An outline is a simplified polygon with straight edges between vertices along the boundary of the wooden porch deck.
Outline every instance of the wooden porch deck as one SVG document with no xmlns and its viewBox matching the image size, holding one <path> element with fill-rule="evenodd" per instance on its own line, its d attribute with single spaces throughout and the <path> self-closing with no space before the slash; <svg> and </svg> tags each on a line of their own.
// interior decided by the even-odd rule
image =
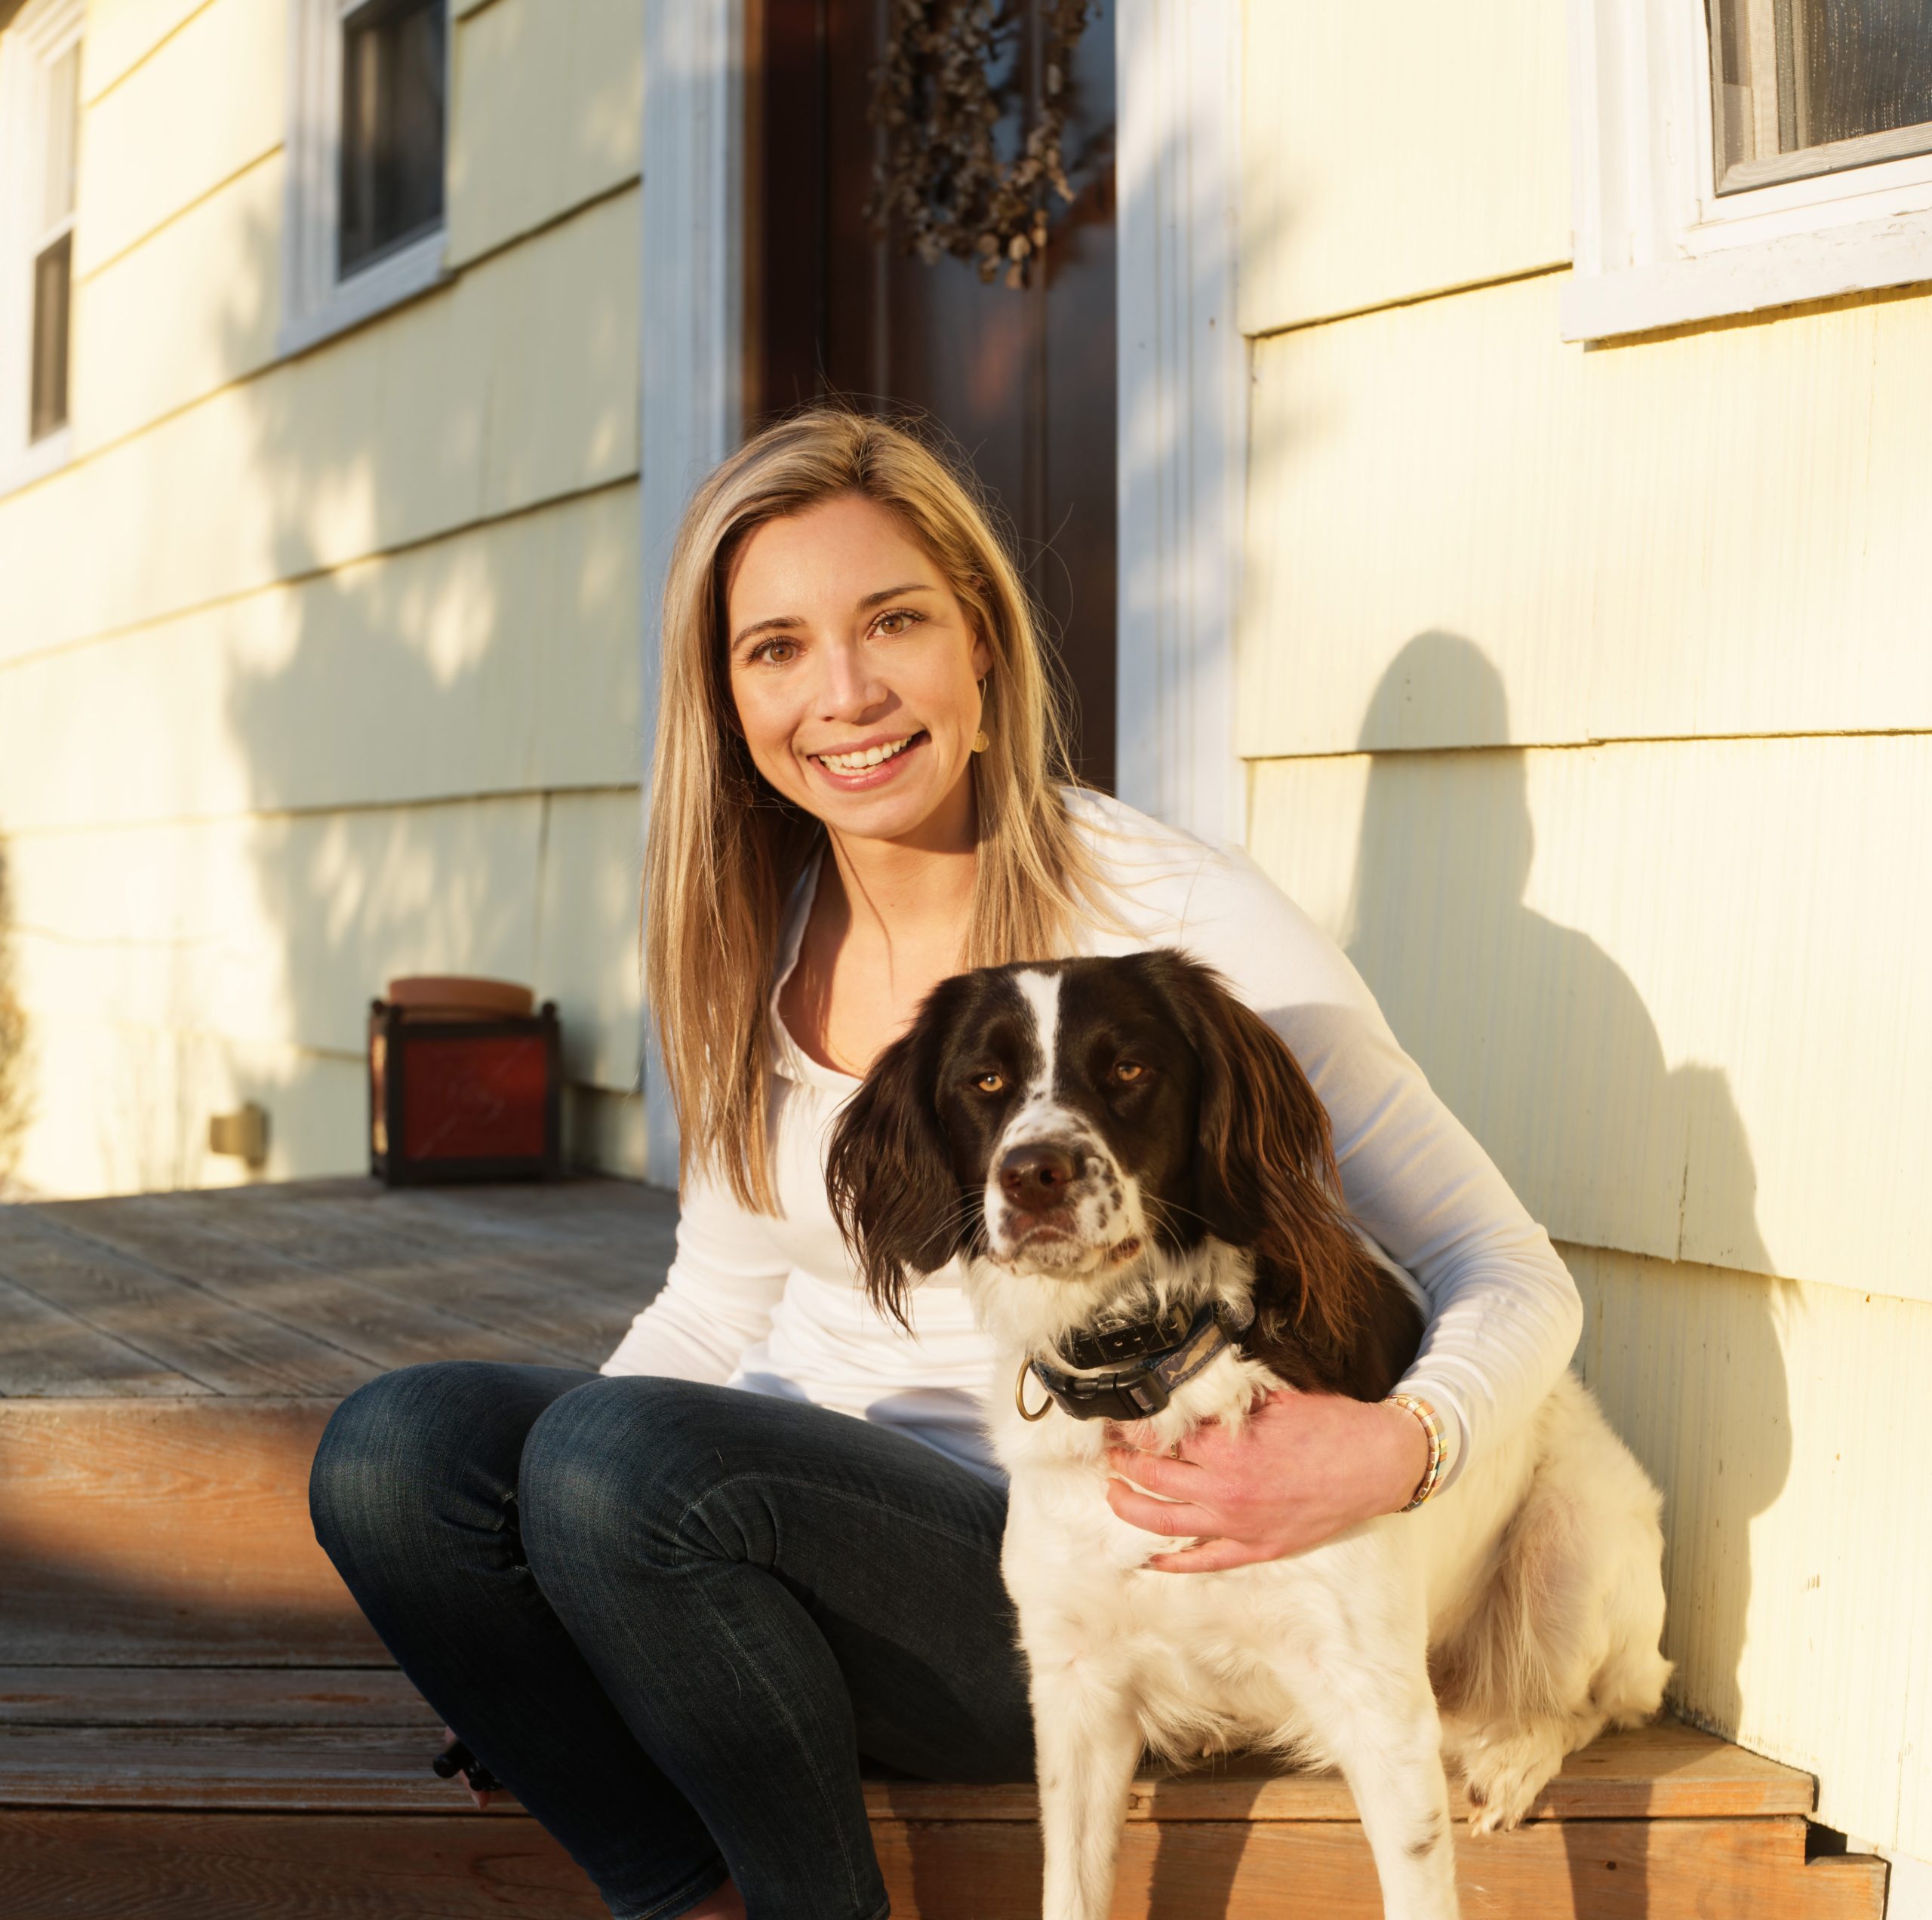
<svg viewBox="0 0 1932 1920">
<path fill-rule="evenodd" d="M 355 1384 L 388 1368 L 445 1356 L 545 1360 L 593 1367 L 608 1353 L 669 1260 L 675 1208 L 663 1195 L 614 1182 L 390 1192 L 351 1180 L 0 1208 L 0 1912 L 9 1915 L 325 1916 L 351 1909 L 444 1917 L 593 1915 L 604 1909 L 562 1852 L 513 1805 L 477 1815 L 460 1789 L 429 1773 L 435 1722 L 369 1632 L 309 1533 L 307 1463 L 328 1412 Z M 1465 1914 L 1618 1920 L 1877 1920 L 1884 1900 L 1881 1863 L 1805 1857 L 1810 1779 L 1672 1722 L 1577 1755 L 1518 1834 L 1462 1845 Z M 1347 1794 L 1334 1779 L 1238 1767 L 1140 1786 L 1131 1811 L 1118 1920 L 1379 1914 L 1373 1875 Z M 1032 1790 L 875 1781 L 869 1789 L 876 1838 L 901 1920 L 1014 1920 L 1038 1912 Z"/>
</svg>

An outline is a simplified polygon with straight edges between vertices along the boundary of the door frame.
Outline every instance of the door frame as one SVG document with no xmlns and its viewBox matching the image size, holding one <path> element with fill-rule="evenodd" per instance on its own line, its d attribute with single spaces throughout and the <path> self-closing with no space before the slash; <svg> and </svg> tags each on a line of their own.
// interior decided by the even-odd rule
<svg viewBox="0 0 1932 1920">
<path fill-rule="evenodd" d="M 1237 323 L 1242 0 L 1117 0 L 1118 552 L 1117 792 L 1128 804 L 1210 840 L 1239 842 L 1245 835 L 1244 780 L 1235 748 L 1235 651 L 1245 512 L 1248 354 Z M 691 487 L 739 442 L 744 420 L 747 11 L 761 0 L 643 0 L 645 79 L 640 349 L 641 777 L 647 809 L 659 678 L 658 612 L 670 546 Z M 677 1134 L 646 1023 L 643 1071 L 648 1180 L 675 1184 Z"/>
</svg>

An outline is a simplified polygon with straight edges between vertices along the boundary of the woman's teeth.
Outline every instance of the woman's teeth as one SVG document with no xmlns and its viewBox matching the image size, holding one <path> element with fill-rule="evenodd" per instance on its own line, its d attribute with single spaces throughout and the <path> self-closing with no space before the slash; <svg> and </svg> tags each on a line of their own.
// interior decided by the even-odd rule
<svg viewBox="0 0 1932 1920">
<path fill-rule="evenodd" d="M 826 767 L 839 773 L 857 773 L 878 765 L 901 752 L 919 737 L 916 734 L 857 752 L 842 754 L 822 753 L 815 756 Z"/>
</svg>

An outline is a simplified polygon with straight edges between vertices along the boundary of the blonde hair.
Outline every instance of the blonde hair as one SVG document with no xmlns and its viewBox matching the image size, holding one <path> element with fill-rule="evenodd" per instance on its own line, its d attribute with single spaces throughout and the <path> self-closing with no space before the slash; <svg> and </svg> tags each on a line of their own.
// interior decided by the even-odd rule
<svg viewBox="0 0 1932 1920">
<path fill-rule="evenodd" d="M 823 834 L 818 820 L 783 800 L 755 770 L 739 727 L 728 672 L 726 589 L 735 558 L 758 527 L 844 495 L 864 497 L 895 514 L 938 568 L 992 652 L 981 722 L 989 744 L 972 758 L 979 852 L 963 966 L 1057 955 L 1097 891 L 1094 871 L 1068 818 L 1061 789 L 1072 784 L 1065 703 L 1025 586 L 977 489 L 904 424 L 820 405 L 768 426 L 718 466 L 698 488 L 685 512 L 668 568 L 662 611 L 661 677 L 645 868 L 644 983 L 681 1132 L 681 1175 L 696 1166 L 721 1174 L 742 1205 L 776 1213 L 767 1126 L 771 1068 L 768 1010 L 785 901 Z"/>
</svg>

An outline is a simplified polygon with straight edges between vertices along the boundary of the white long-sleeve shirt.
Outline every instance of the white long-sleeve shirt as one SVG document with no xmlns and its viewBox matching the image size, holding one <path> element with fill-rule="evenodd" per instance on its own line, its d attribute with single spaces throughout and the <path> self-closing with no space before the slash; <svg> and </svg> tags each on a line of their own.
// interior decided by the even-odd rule
<svg viewBox="0 0 1932 1920">
<path fill-rule="evenodd" d="M 1434 1405 L 1445 1429 L 1445 1485 L 1469 1458 L 1527 1417 L 1566 1365 L 1582 1325 L 1580 1297 L 1545 1232 L 1528 1215 L 1489 1158 L 1397 1044 L 1371 994 L 1344 954 L 1242 854 L 1205 845 L 1105 797 L 1078 792 L 1069 802 L 1076 826 L 1112 894 L 1121 928 L 1090 927 L 1079 950 L 1108 955 L 1171 945 L 1214 967 L 1288 1042 L 1327 1109 L 1345 1198 L 1358 1220 L 1422 1288 L 1431 1309 L 1420 1351 L 1401 1385 Z M 696 1176 L 685 1183 L 675 1258 L 662 1291 L 637 1317 L 601 1371 L 672 1376 L 797 1398 L 901 1429 L 989 1477 L 996 1477 L 977 1411 L 991 1381 L 992 1344 L 974 1326 L 955 1264 L 914 1289 L 910 1336 L 869 1306 L 846 1253 L 826 1197 L 823 1164 L 830 1124 L 859 1082 L 813 1060 L 791 1038 L 777 1008 L 810 909 L 815 869 L 804 876 L 788 911 L 771 999 L 776 1217 L 742 1208 L 721 1183 Z"/>
</svg>

